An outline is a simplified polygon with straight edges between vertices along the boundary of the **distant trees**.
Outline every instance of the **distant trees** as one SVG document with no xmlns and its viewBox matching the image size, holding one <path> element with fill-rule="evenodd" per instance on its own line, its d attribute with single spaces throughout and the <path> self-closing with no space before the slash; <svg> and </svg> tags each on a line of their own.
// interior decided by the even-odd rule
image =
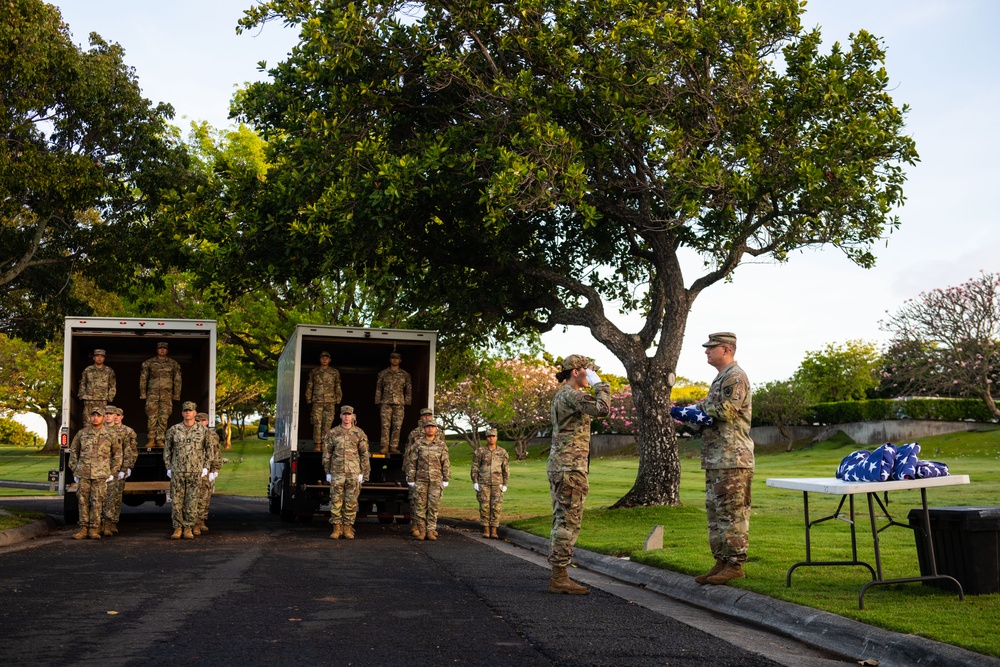
<svg viewBox="0 0 1000 667">
<path fill-rule="evenodd" d="M 62 356 L 61 343 L 47 343 L 42 349 L 29 342 L 0 333 L 0 413 L 30 413 L 39 415 L 46 421 L 47 437 L 43 452 L 58 452 L 59 419 L 62 402 Z"/>
<path fill-rule="evenodd" d="M 787 442 L 786 451 L 792 451 L 794 443 L 794 435 L 791 427 L 805 422 L 809 417 L 815 401 L 808 386 L 800 384 L 793 380 L 768 382 L 753 389 L 753 421 L 775 426 Z"/>
<path fill-rule="evenodd" d="M 807 352 L 794 376 L 794 384 L 803 389 L 817 402 L 828 402 L 864 399 L 879 386 L 882 363 L 882 355 L 878 344 L 853 339 L 843 344 L 828 344 L 821 350 Z"/>
</svg>

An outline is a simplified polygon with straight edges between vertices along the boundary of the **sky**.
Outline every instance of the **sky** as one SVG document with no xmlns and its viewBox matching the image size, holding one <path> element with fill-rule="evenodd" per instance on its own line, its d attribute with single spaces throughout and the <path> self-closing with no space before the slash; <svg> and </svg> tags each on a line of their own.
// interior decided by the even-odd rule
<svg viewBox="0 0 1000 667">
<path fill-rule="evenodd" d="M 730 283 L 711 286 L 698 297 L 690 313 L 677 374 L 695 381 L 711 381 L 715 371 L 706 364 L 701 344 L 712 331 L 734 331 L 738 337 L 738 359 L 754 384 L 791 377 L 806 353 L 851 340 L 886 342 L 888 337 L 879 322 L 921 292 L 960 284 L 985 271 L 997 271 L 1000 228 L 992 194 L 998 191 L 1000 135 L 994 123 L 1000 103 L 1000 42 L 993 34 L 1000 23 L 1000 3 L 989 0 L 809 0 L 803 20 L 805 28 L 820 26 L 827 47 L 835 41 L 847 44 L 850 34 L 862 28 L 884 39 L 893 101 L 910 106 L 906 132 L 914 138 L 922 160 L 908 172 L 905 205 L 897 211 L 902 226 L 876 248 L 877 266 L 862 270 L 833 248 L 792 254 L 787 263 L 749 262 L 737 269 Z M 168 13 L 163 3 L 148 0 L 65 0 L 56 2 L 76 42 L 85 46 L 90 31 L 121 44 L 147 98 L 172 104 L 178 114 L 174 122 L 186 128 L 191 120 L 206 120 L 217 128 L 227 127 L 229 101 L 239 85 L 267 77 L 258 70 L 257 61 L 280 62 L 294 44 L 296 35 L 276 22 L 237 37 L 235 24 L 252 0 L 172 0 Z M 549 332 L 542 338 L 547 350 L 557 356 L 579 353 L 594 357 L 603 371 L 624 375 L 622 364 L 581 328 Z M 685 257 L 685 281 L 689 286 L 698 276 L 699 258 Z M 615 321 L 627 333 L 641 328 L 639 317 L 623 315 Z"/>
</svg>

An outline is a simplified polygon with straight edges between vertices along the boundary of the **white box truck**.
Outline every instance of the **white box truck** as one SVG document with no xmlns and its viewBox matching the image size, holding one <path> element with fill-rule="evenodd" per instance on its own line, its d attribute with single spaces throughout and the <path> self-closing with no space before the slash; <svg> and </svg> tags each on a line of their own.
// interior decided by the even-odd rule
<svg viewBox="0 0 1000 667">
<path fill-rule="evenodd" d="M 117 392 L 112 402 L 124 411 L 124 423 L 136 431 L 140 455 L 124 487 L 123 504 L 136 507 L 150 500 L 161 506 L 165 504 L 169 487 L 162 455 L 162 447 L 153 447 L 155 438 L 149 438 L 144 400 L 140 398 L 140 375 L 143 362 L 156 356 L 157 342 L 166 341 L 169 345 L 168 355 L 180 364 L 182 377 L 180 401 L 175 402 L 169 424 L 179 423 L 181 401 L 195 401 L 199 411 L 208 413 L 210 424 L 214 422 L 216 395 L 216 365 L 217 329 L 215 320 L 162 319 L 154 318 L 69 317 L 65 318 L 62 415 L 60 437 L 59 491 L 64 497 L 64 516 L 68 525 L 78 520 L 76 486 L 68 469 L 69 445 L 77 431 L 89 424 L 89 415 L 85 415 L 83 403 L 77 396 L 82 371 L 93 362 L 93 349 L 104 349 L 106 353 L 105 365 L 115 371 Z"/>
<path fill-rule="evenodd" d="M 425 407 L 433 408 L 437 335 L 435 331 L 344 327 L 316 325 L 297 325 L 289 339 L 279 360 L 275 423 L 274 453 L 271 460 L 268 493 L 270 511 L 285 521 L 309 520 L 329 503 L 329 489 L 322 466 L 322 453 L 314 451 L 310 407 L 304 398 L 310 370 L 318 366 L 320 352 L 330 351 L 331 366 L 339 370 L 343 395 L 341 404 L 355 407 L 358 425 L 369 438 L 372 468 L 369 481 L 363 484 L 359 498 L 359 517 L 376 516 L 381 523 L 409 522 L 408 489 L 402 467 L 403 454 L 380 454 L 381 424 L 380 407 L 374 403 L 378 373 L 389 366 L 389 355 L 395 351 L 402 355 L 401 368 L 410 373 L 413 387 L 411 404 L 405 407 L 400 447 L 405 446 L 405 438 L 418 423 L 420 410 Z"/>
</svg>

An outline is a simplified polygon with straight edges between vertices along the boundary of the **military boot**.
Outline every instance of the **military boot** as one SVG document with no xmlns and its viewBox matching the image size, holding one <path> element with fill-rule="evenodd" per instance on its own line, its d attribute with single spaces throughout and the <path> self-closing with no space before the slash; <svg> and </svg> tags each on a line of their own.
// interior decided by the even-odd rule
<svg viewBox="0 0 1000 667">
<path fill-rule="evenodd" d="M 714 585 L 719 585 L 724 584 L 731 580 L 743 578 L 746 576 L 741 563 L 725 563 L 724 567 L 716 574 L 706 578 L 706 583 Z"/>
<path fill-rule="evenodd" d="M 343 529 L 344 537 L 351 540 L 355 539 L 355 533 L 353 525 L 345 525 Z"/>
<path fill-rule="evenodd" d="M 77 532 L 73 534 L 72 539 L 78 540 L 87 539 L 88 531 L 86 527 L 81 527 Z"/>
<path fill-rule="evenodd" d="M 178 526 L 174 530 L 170 537 L 173 540 L 177 540 L 181 539 L 182 535 L 182 528 Z"/>
<path fill-rule="evenodd" d="M 436 530 L 427 530 L 426 534 L 425 539 L 431 541 L 437 541 L 438 535 Z"/>
<path fill-rule="evenodd" d="M 499 537 L 497 531 L 497 526 L 491 526 L 490 529 L 490 537 L 494 539 L 499 539 Z"/>
<path fill-rule="evenodd" d="M 111 528 L 110 522 L 105 522 L 101 531 L 101 535 L 105 537 L 109 537 L 114 534 Z"/>
<path fill-rule="evenodd" d="M 415 522 L 414 527 L 411 531 L 414 538 L 418 540 L 423 540 L 425 537 L 425 525 L 419 522 Z"/>
<path fill-rule="evenodd" d="M 589 589 L 569 579 L 566 567 L 553 565 L 551 578 L 548 590 L 551 593 L 561 594 L 582 595 L 589 594 Z"/>
<path fill-rule="evenodd" d="M 100 530 L 92 527 L 88 529 L 87 537 L 90 539 L 94 539 L 98 540 L 102 539 L 102 536 Z"/>
<path fill-rule="evenodd" d="M 200 520 L 196 526 L 199 529 L 201 533 L 205 533 L 209 532 L 209 530 L 204 520 Z"/>
<path fill-rule="evenodd" d="M 491 533 L 489 524 L 483 524 L 483 530 L 482 537 L 487 538 L 491 537 Z"/>
<path fill-rule="evenodd" d="M 726 562 L 718 558 L 715 564 L 708 572 L 695 577 L 695 582 L 700 585 L 706 584 L 709 577 L 719 574 L 725 566 Z"/>
<path fill-rule="evenodd" d="M 197 524 L 195 526 L 191 528 L 191 531 L 194 536 L 199 536 L 201 535 L 201 531 Z"/>
<path fill-rule="evenodd" d="M 111 522 L 109 523 L 112 534 L 116 534 L 119 532 L 118 527 L 118 523 L 116 520 L 115 522 Z"/>
<path fill-rule="evenodd" d="M 191 527 L 184 527 L 182 533 L 182 539 L 194 539 L 194 535 Z"/>
<path fill-rule="evenodd" d="M 339 539 L 342 534 L 342 527 L 339 523 L 337 524 L 333 524 L 332 529 L 330 536 L 331 539 Z"/>
</svg>

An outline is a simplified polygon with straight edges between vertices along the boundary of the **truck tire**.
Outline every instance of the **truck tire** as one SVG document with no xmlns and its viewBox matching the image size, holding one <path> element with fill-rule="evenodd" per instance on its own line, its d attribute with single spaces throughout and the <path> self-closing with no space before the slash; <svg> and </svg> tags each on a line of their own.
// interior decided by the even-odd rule
<svg viewBox="0 0 1000 667">
<path fill-rule="evenodd" d="M 279 515 L 281 520 L 285 522 L 294 522 L 296 518 L 296 511 L 292 497 L 291 490 L 290 470 L 286 467 L 283 472 L 279 489 L 280 499 Z"/>
<path fill-rule="evenodd" d="M 268 501 L 269 499 L 269 512 L 272 514 L 279 514 L 281 508 L 280 491 L 280 484 L 277 484 L 278 488 L 269 490 Z"/>
<path fill-rule="evenodd" d="M 76 524 L 79 522 L 79 513 L 78 496 L 76 492 L 66 492 L 64 495 L 64 512 L 63 512 L 65 524 L 68 526 Z"/>
</svg>

